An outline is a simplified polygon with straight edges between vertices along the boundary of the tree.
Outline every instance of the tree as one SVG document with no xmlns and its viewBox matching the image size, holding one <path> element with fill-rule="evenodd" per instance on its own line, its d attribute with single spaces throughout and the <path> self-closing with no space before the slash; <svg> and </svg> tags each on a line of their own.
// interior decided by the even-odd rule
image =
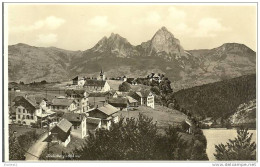
<svg viewBox="0 0 260 167">
<path fill-rule="evenodd" d="M 119 85 L 119 91 L 126 92 L 130 91 L 131 89 L 131 85 L 129 83 L 125 82 L 123 82 L 123 83 Z"/>
<path fill-rule="evenodd" d="M 12 136 L 12 134 L 10 134 L 9 137 L 9 160 L 25 160 L 25 155 L 24 157 L 25 152 L 21 147 L 19 144 L 19 143 L 16 137 Z"/>
<path fill-rule="evenodd" d="M 160 88 L 159 90 L 158 86 L 153 86 L 150 90 L 157 95 L 160 95 Z"/>
<path fill-rule="evenodd" d="M 256 160 L 256 144 L 255 142 L 251 142 L 253 133 L 249 134 L 248 129 L 244 129 L 243 127 L 237 130 L 237 137 L 233 140 L 230 139 L 228 143 L 227 141 L 226 145 L 223 144 L 215 145 L 216 152 L 217 153 L 213 155 L 215 156 L 217 160 Z"/>
</svg>

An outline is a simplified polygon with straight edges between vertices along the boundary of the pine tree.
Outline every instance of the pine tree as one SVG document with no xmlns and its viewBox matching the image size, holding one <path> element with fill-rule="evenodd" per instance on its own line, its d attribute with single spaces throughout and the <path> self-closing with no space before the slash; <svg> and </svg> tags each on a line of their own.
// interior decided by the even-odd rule
<svg viewBox="0 0 260 167">
<path fill-rule="evenodd" d="M 249 134 L 248 129 L 246 129 L 242 128 L 237 130 L 237 137 L 233 140 L 230 139 L 228 143 L 227 142 L 225 146 L 224 144 L 215 145 L 216 152 L 217 153 L 213 155 L 215 156 L 217 160 L 256 160 L 256 144 L 255 142 L 251 142 L 253 133 Z"/>
</svg>

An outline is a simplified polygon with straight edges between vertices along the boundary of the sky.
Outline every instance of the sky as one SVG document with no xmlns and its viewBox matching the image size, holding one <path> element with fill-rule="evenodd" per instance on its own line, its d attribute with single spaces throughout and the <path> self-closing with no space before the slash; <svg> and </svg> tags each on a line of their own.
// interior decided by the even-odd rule
<svg viewBox="0 0 260 167">
<path fill-rule="evenodd" d="M 257 9 L 255 5 L 241 4 L 244 6 L 238 5 L 208 5 L 159 4 L 135 4 L 130 4 L 36 4 L 8 4 L 7 16 L 8 34 L 8 44 L 11 45 L 19 43 L 25 43 L 34 46 L 47 47 L 51 46 L 69 50 L 86 50 L 93 47 L 99 40 L 105 36 L 109 37 L 112 32 L 116 33 L 125 38 L 133 45 L 138 45 L 151 39 L 157 30 L 164 26 L 178 39 L 185 50 L 198 49 L 211 49 L 220 46 L 225 43 L 237 42 L 245 44 L 256 52 L 257 26 L 256 18 L 257 16 Z"/>
</svg>

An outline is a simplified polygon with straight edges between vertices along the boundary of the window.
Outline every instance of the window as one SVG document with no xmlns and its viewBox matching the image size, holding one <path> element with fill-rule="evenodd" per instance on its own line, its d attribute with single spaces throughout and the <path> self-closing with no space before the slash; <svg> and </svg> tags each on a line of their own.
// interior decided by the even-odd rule
<svg viewBox="0 0 260 167">
<path fill-rule="evenodd" d="M 28 114 L 26 117 L 26 119 L 30 119 Z"/>
<path fill-rule="evenodd" d="M 34 118 L 34 116 L 31 116 L 32 121 Z"/>
<path fill-rule="evenodd" d="M 21 111 L 21 109 L 19 107 L 18 110 L 19 114 Z"/>
<path fill-rule="evenodd" d="M 18 117 L 19 120 L 21 118 L 19 114 Z"/>
<path fill-rule="evenodd" d="M 27 110 L 23 109 L 23 113 L 26 113 L 26 111 Z"/>
</svg>

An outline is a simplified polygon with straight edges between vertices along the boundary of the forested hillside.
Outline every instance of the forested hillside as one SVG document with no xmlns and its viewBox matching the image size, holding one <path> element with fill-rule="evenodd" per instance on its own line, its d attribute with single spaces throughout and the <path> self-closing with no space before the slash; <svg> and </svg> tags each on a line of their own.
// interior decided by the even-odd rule
<svg viewBox="0 0 260 167">
<path fill-rule="evenodd" d="M 247 102 L 256 98 L 256 74 L 247 75 L 235 78 L 214 83 L 195 87 L 178 91 L 174 95 L 180 107 L 190 111 L 194 115 L 199 116 L 204 118 L 207 117 L 212 117 L 217 118 L 221 117 L 226 118 L 236 112 L 237 107 L 241 104 Z"/>
</svg>

